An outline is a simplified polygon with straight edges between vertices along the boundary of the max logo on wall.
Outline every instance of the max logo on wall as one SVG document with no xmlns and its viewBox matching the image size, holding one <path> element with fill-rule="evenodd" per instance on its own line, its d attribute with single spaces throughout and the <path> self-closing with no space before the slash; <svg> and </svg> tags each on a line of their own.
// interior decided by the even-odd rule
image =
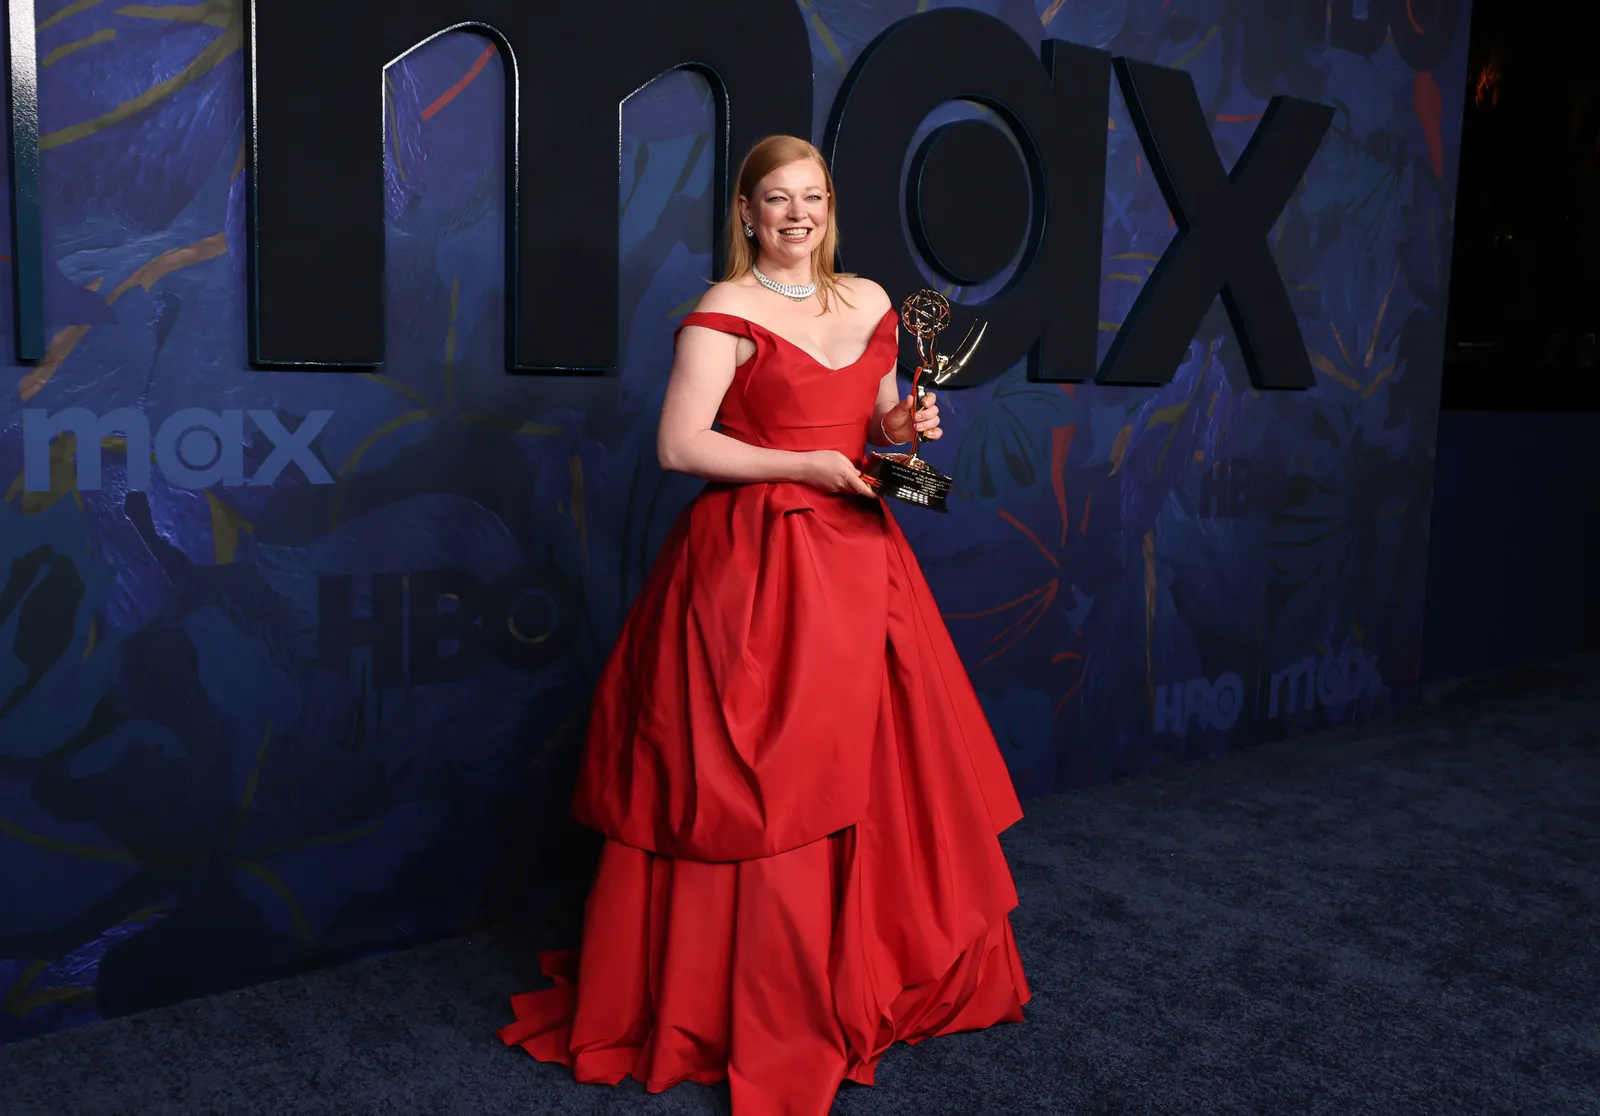
<svg viewBox="0 0 1600 1116">
<path fill-rule="evenodd" d="M 101 490 L 105 444 L 120 434 L 126 449 L 126 489 L 132 492 L 150 489 L 153 463 L 169 486 L 202 490 L 218 484 L 225 486 L 271 486 L 292 463 L 310 484 L 331 484 L 332 478 L 311 445 L 331 417 L 331 410 L 312 411 L 291 431 L 274 411 L 182 409 L 165 418 L 152 438 L 147 416 L 131 406 L 100 415 L 85 408 L 71 408 L 52 415 L 46 410 L 29 409 L 22 412 L 24 445 L 24 490 L 32 493 L 51 490 L 52 440 L 61 435 L 72 435 L 76 453 L 76 487 L 83 492 Z M 244 451 L 247 421 L 272 447 L 264 461 L 247 477 Z"/>
<path fill-rule="evenodd" d="M 831 109 L 824 144 L 850 223 L 843 266 L 880 280 L 897 298 L 924 285 L 913 251 L 954 285 L 984 283 L 1021 258 L 1014 276 L 981 309 L 990 323 L 984 366 L 992 377 L 1025 357 L 1034 379 L 1154 385 L 1169 383 L 1213 302 L 1220 294 L 1256 388 L 1308 388 L 1314 380 L 1289 296 L 1266 237 L 1310 165 L 1334 114 L 1327 106 L 1276 96 L 1231 171 L 1224 169 L 1190 75 L 1059 40 L 1046 40 L 1037 54 L 1001 20 L 972 10 L 944 9 L 910 16 L 890 26 L 860 54 Z M 370 368 L 383 363 L 383 160 L 369 123 L 382 112 L 381 73 L 387 63 L 447 29 L 475 29 L 499 43 L 507 76 L 507 362 L 512 371 L 601 374 L 617 365 L 618 228 L 616 190 L 595 189 L 618 175 L 617 107 L 634 92 L 671 69 L 694 69 L 709 82 L 715 103 L 714 220 L 727 210 L 731 162 L 767 133 L 813 134 L 810 34 L 796 0 L 700 0 L 692 6 L 625 0 L 606 5 L 536 5 L 514 0 L 390 0 L 378 10 L 367 0 L 251 0 L 249 46 L 252 360 L 266 367 Z M 1178 230 L 1101 362 L 1096 359 L 1110 77 L 1112 73 Z M 44 355 L 36 62 L 30 35 L 13 36 L 10 56 L 19 355 L 28 360 Z M 1369 0 L 1366 18 L 1355 18 L 1352 0 L 1283 0 L 1282 20 L 1300 42 L 1370 54 L 1390 38 L 1413 69 L 1431 69 L 1452 38 L 1458 5 L 1437 4 L 1425 29 L 1401 0 Z M 909 183 L 902 185 L 903 158 L 929 112 L 957 98 L 988 106 L 1017 143 L 986 122 L 964 121 L 936 129 L 916 147 Z M 12 26 L 32 26 L 31 2 L 11 0 Z"/>
<path fill-rule="evenodd" d="M 1309 655 L 1263 677 L 1257 675 L 1254 702 L 1258 715 L 1270 721 L 1321 710 L 1336 716 L 1357 701 L 1382 699 L 1386 687 L 1378 668 L 1378 657 L 1354 645 L 1339 654 Z M 1226 731 L 1233 727 L 1248 703 L 1245 682 L 1238 672 L 1229 671 L 1214 679 L 1202 676 L 1154 687 L 1151 724 L 1154 733 L 1186 738 L 1191 731 Z M 1264 697 L 1267 709 L 1260 709 Z"/>
</svg>

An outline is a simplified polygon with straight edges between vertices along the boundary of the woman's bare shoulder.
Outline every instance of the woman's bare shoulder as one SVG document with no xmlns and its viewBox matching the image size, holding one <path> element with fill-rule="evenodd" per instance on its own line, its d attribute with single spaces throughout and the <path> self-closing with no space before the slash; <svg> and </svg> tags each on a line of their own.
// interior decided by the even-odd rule
<svg viewBox="0 0 1600 1116">
<path fill-rule="evenodd" d="M 875 318 L 880 317 L 890 309 L 892 301 L 883 287 L 874 281 L 860 276 L 850 276 L 839 280 L 839 287 L 846 300 L 859 311 Z"/>
<path fill-rule="evenodd" d="M 743 316 L 750 304 L 753 283 L 722 281 L 711 285 L 701 297 L 695 307 L 695 312 L 722 313 Z"/>
</svg>

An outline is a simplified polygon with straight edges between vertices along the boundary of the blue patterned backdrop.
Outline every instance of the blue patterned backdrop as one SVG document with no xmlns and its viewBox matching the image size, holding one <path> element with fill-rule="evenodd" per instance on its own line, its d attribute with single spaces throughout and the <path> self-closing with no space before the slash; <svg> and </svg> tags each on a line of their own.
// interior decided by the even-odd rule
<svg viewBox="0 0 1600 1116">
<path fill-rule="evenodd" d="M 503 372 L 503 69 L 486 39 L 454 32 L 406 56 L 386 75 L 389 362 L 380 375 L 255 371 L 246 361 L 241 0 L 161 7 L 43 0 L 38 5 L 49 356 L 5 371 L 0 424 L 0 1039 L 13 1039 L 438 937 L 573 899 L 572 851 L 559 836 L 592 681 L 658 544 L 697 484 L 661 473 L 652 449 L 673 331 L 710 274 L 711 103 L 699 78 L 669 74 L 622 107 L 620 374 L 576 389 Z M 1035 46 L 1046 34 L 1191 72 L 1225 161 L 1237 156 L 1274 92 L 1334 105 L 1334 128 L 1272 237 L 1319 377 L 1311 393 L 1255 393 L 1219 304 L 1172 383 L 1160 390 L 1031 384 L 1019 369 L 945 399 L 940 464 L 958 477 L 952 518 L 902 514 L 1024 796 L 1043 794 L 1407 707 L 1415 698 L 1468 11 L 1462 0 L 1437 69 L 1414 71 L 1389 38 L 1371 57 L 1293 38 L 1277 0 L 1004 0 L 981 4 Z M 1167 209 L 1113 91 L 1100 318 L 1107 343 L 1173 232 Z M 798 0 L 811 27 L 819 130 L 848 67 L 873 36 L 929 0 Z M 101 440 L 99 486 L 84 473 L 85 446 L 43 421 L 69 407 L 144 415 L 150 441 L 120 428 Z M 306 422 L 312 456 L 273 455 Z M 129 489 L 128 445 L 155 462 Z M 1414 20 L 1410 3 L 1372 4 Z"/>
</svg>

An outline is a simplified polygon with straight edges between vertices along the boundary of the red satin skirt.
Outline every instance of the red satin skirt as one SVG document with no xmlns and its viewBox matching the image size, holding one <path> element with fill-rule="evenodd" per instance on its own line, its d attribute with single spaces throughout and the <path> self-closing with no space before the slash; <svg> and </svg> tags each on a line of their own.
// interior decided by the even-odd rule
<svg viewBox="0 0 1600 1116">
<path fill-rule="evenodd" d="M 996 833 L 1021 816 L 1004 765 L 915 561 L 895 527 L 887 540 L 886 638 L 873 729 L 842 778 L 861 777 L 865 805 L 854 824 L 772 855 L 721 861 L 664 856 L 609 838 L 588 900 L 581 950 L 544 953 L 540 964 L 555 986 L 513 997 L 515 1020 L 499 1034 L 540 1060 L 569 1066 L 580 1083 L 615 1084 L 630 1076 L 655 1093 L 681 1082 L 729 1082 L 735 1116 L 825 1116 L 843 1079 L 871 1085 L 881 1054 L 893 1044 L 1021 1020 L 1029 994 L 1009 919 L 1018 897 Z"/>
</svg>

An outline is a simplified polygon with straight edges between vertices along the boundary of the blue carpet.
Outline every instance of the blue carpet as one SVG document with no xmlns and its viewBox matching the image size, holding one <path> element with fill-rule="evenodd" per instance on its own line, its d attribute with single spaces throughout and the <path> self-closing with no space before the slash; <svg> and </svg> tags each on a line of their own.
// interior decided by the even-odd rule
<svg viewBox="0 0 1600 1116">
<path fill-rule="evenodd" d="M 1023 900 L 1014 924 L 1036 996 L 1026 1023 L 890 1051 L 873 1089 L 846 1085 L 834 1109 L 837 1116 L 1403 1114 L 1554 1116 L 1600 1112 L 1600 658 L 1575 658 L 1471 681 L 1414 714 L 1374 729 L 1339 730 L 1029 804 L 1029 817 L 1005 838 Z M 588 1087 L 497 1042 L 492 1031 L 509 1019 L 507 996 L 537 983 L 527 934 L 505 929 L 0 1048 L 0 1112 L 8 1116 L 192 1116 L 235 1113 L 241 1116 L 548 1116 L 727 1113 L 727 1090 L 685 1085 L 653 1098 L 636 1086 Z"/>
</svg>

